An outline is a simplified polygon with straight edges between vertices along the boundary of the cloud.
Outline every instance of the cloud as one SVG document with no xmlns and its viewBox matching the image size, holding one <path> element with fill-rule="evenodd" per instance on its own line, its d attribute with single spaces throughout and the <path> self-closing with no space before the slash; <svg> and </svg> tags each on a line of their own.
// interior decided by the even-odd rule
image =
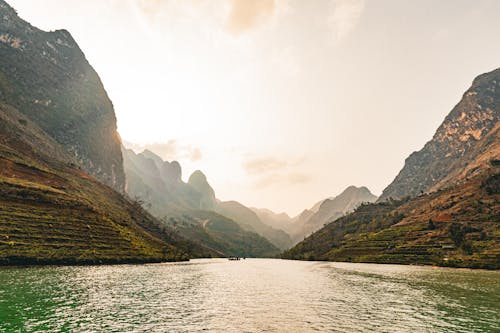
<svg viewBox="0 0 500 333">
<path fill-rule="evenodd" d="M 238 35 L 253 28 L 264 21 L 272 15 L 275 9 L 275 0 L 231 0 L 231 5 L 228 18 L 226 22 L 226 30 L 235 35 Z"/>
<path fill-rule="evenodd" d="M 279 160 L 272 157 L 261 157 L 263 158 L 258 158 L 250 160 L 244 163 L 243 167 L 249 175 L 257 175 L 284 168 L 287 166 L 287 162 Z"/>
<path fill-rule="evenodd" d="M 283 174 L 273 173 L 261 178 L 255 183 L 255 187 L 260 189 L 272 186 L 294 185 L 306 183 L 311 181 L 311 177 L 306 174 L 302 173 L 291 173 Z"/>
<path fill-rule="evenodd" d="M 141 152 L 147 149 L 153 152 L 162 158 L 163 160 L 168 161 L 184 159 L 190 160 L 191 162 L 195 162 L 201 160 L 203 156 L 201 149 L 190 145 L 183 145 L 179 144 L 176 140 L 170 140 L 165 143 L 158 143 L 140 144 L 124 141 L 123 142 L 124 146 L 137 152 Z"/>
<path fill-rule="evenodd" d="M 331 30 L 335 41 L 340 41 L 346 37 L 356 26 L 358 23 L 365 6 L 364 0 L 332 0 L 330 10 L 330 14 L 327 19 L 327 24 Z"/>
<path fill-rule="evenodd" d="M 178 151 L 178 146 L 176 141 L 174 140 L 170 140 L 166 143 L 154 143 L 146 145 L 143 146 L 143 149 L 147 149 L 155 153 L 161 157 L 165 160 L 170 160 L 175 159 L 179 152 Z"/>
<path fill-rule="evenodd" d="M 202 154 L 200 149 L 198 148 L 194 148 L 190 147 L 189 155 L 189 159 L 193 162 L 198 161 L 202 159 Z"/>
<path fill-rule="evenodd" d="M 143 13 L 150 18 L 155 16 L 156 15 L 162 10 L 166 3 L 166 1 L 162 0 L 136 0 L 134 2 Z"/>
<path fill-rule="evenodd" d="M 248 175 L 255 177 L 254 187 L 259 188 L 265 188 L 271 186 L 278 185 L 280 186 L 302 184 L 311 181 L 311 177 L 304 173 L 293 170 L 304 161 L 303 157 L 292 162 L 289 162 L 272 157 L 262 157 L 249 160 L 244 163 L 243 166 Z"/>
</svg>

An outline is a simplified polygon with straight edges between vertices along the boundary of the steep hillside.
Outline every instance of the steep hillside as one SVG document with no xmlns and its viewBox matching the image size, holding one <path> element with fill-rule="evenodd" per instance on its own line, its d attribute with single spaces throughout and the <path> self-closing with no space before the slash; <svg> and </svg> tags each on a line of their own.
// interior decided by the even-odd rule
<svg viewBox="0 0 500 333">
<path fill-rule="evenodd" d="M 22 113 L 11 107 L 0 103 L 0 265 L 25 264 L 74 264 L 97 263 L 148 262 L 187 259 L 189 255 L 210 255 L 210 251 L 185 240 L 144 211 L 140 205 L 125 198 L 120 194 L 79 170 L 70 157 L 64 157 L 65 150 L 39 127 Z"/>
<path fill-rule="evenodd" d="M 194 210 L 190 210 L 180 213 L 171 213 L 168 217 L 166 221 L 173 229 L 186 238 L 199 241 L 204 246 L 216 252 L 220 256 L 259 257 L 274 257 L 278 255 L 279 250 L 264 238 L 253 232 L 244 230 L 239 224 L 226 217 L 211 211 Z"/>
<path fill-rule="evenodd" d="M 490 168 L 489 163 L 485 163 L 493 153 L 487 149 L 489 145 L 484 140 L 497 124 L 500 118 L 500 68 L 491 72 L 478 76 L 473 82 L 471 87 L 464 94 L 462 99 L 451 111 L 430 141 L 426 143 L 423 149 L 410 155 L 406 160 L 403 168 L 394 180 L 383 192 L 379 201 L 407 196 L 414 196 L 437 189 L 442 186 L 455 184 L 481 172 L 483 168 Z M 480 161 L 483 154 L 482 162 L 470 167 L 471 163 Z M 489 139 L 496 140 L 491 135 Z M 460 173 L 462 177 L 457 177 Z"/>
<path fill-rule="evenodd" d="M 289 251 L 283 254 L 285 258 L 387 263 L 428 264 L 462 267 L 487 268 L 500 268 L 500 126 L 498 122 L 500 108 L 499 69 L 474 79 L 473 87 L 464 95 L 463 99 L 446 118 L 432 141 L 426 144 L 423 150 L 407 159 L 406 165 L 394 182 L 385 191 L 386 198 L 402 196 L 408 190 L 408 198 L 400 200 L 387 199 L 377 204 L 363 205 L 353 213 L 338 219 L 309 237 Z M 422 194 L 415 197 L 416 191 Z"/>
<path fill-rule="evenodd" d="M 306 236 L 322 228 L 325 224 L 334 220 L 352 211 L 362 203 L 373 202 L 378 198 L 365 187 L 360 187 L 350 186 L 337 196 L 333 198 L 324 200 L 314 206 L 309 210 L 302 213 L 299 219 L 293 223 L 291 234 L 292 238 L 295 243 L 301 240 Z"/>
<path fill-rule="evenodd" d="M 235 201 L 228 201 L 224 202 L 220 202 L 217 206 L 216 211 L 221 214 L 232 219 L 242 226 L 246 230 L 254 232 L 264 237 L 277 247 L 282 250 L 289 248 L 292 244 L 290 236 L 282 230 L 273 228 L 263 223 L 259 218 L 256 213 L 249 208 Z"/>
<path fill-rule="evenodd" d="M 249 257 L 264 256 L 276 256 L 280 251 L 266 239 L 256 234 L 256 230 L 243 224 L 239 220 L 235 221 L 232 216 L 221 216 L 213 211 L 219 211 L 218 204 L 214 191 L 201 171 L 195 171 L 191 176 L 188 183 L 184 183 L 181 178 L 181 166 L 176 162 L 163 161 L 160 157 L 149 151 L 137 154 L 130 150 L 124 149 L 124 163 L 127 180 L 126 190 L 131 197 L 138 198 L 151 213 L 162 220 L 164 224 L 177 231 L 180 235 L 193 240 L 213 250 L 220 256 L 236 255 Z"/>
<path fill-rule="evenodd" d="M 15 108 L 34 122 L 48 135 L 61 145 L 68 154 L 88 173 L 119 191 L 123 191 L 125 182 L 119 136 L 116 130 L 116 120 L 112 104 L 107 95 L 99 78 L 70 34 L 64 30 L 49 32 L 42 31 L 19 18 L 14 10 L 5 1 L 0 0 L 0 101 Z"/>
</svg>

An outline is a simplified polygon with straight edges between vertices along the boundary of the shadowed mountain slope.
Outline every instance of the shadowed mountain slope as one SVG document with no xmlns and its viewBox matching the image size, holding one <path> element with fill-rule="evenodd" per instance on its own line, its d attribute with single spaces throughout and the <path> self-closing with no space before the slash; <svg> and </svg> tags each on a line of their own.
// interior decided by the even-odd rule
<svg viewBox="0 0 500 333">
<path fill-rule="evenodd" d="M 90 65 L 82 52 L 68 31 L 62 30 L 47 32 L 40 30 L 18 17 L 15 11 L 5 1 L 0 0 L 0 101 L 12 106 L 25 115 L 64 148 L 64 149 L 86 172 L 119 191 L 123 191 L 125 179 L 120 148 L 120 139 L 116 129 L 116 120 L 112 104 L 106 93 L 98 75 Z"/>
</svg>

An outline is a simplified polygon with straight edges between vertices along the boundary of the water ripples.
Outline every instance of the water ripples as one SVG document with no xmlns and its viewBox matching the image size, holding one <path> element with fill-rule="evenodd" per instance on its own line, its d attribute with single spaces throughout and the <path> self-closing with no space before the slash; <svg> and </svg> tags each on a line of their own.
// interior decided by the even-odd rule
<svg viewBox="0 0 500 333">
<path fill-rule="evenodd" d="M 493 272 L 410 266 L 309 262 L 263 259 L 251 259 L 234 262 L 221 259 L 195 260 L 187 263 L 77 267 L 9 268 L 0 270 L 0 332 L 492 332 L 500 330 L 500 272 Z"/>
</svg>

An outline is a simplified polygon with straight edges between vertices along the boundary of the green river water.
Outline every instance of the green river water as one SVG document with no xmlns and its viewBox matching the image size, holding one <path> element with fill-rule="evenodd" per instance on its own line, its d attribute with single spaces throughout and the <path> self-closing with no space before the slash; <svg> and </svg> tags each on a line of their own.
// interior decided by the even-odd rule
<svg viewBox="0 0 500 333">
<path fill-rule="evenodd" d="M 490 271 L 395 265 L 306 262 L 271 259 L 251 259 L 236 261 L 221 259 L 208 259 L 179 263 L 68 267 L 0 268 L 0 332 L 415 332 L 500 332 L 500 272 Z"/>
</svg>

